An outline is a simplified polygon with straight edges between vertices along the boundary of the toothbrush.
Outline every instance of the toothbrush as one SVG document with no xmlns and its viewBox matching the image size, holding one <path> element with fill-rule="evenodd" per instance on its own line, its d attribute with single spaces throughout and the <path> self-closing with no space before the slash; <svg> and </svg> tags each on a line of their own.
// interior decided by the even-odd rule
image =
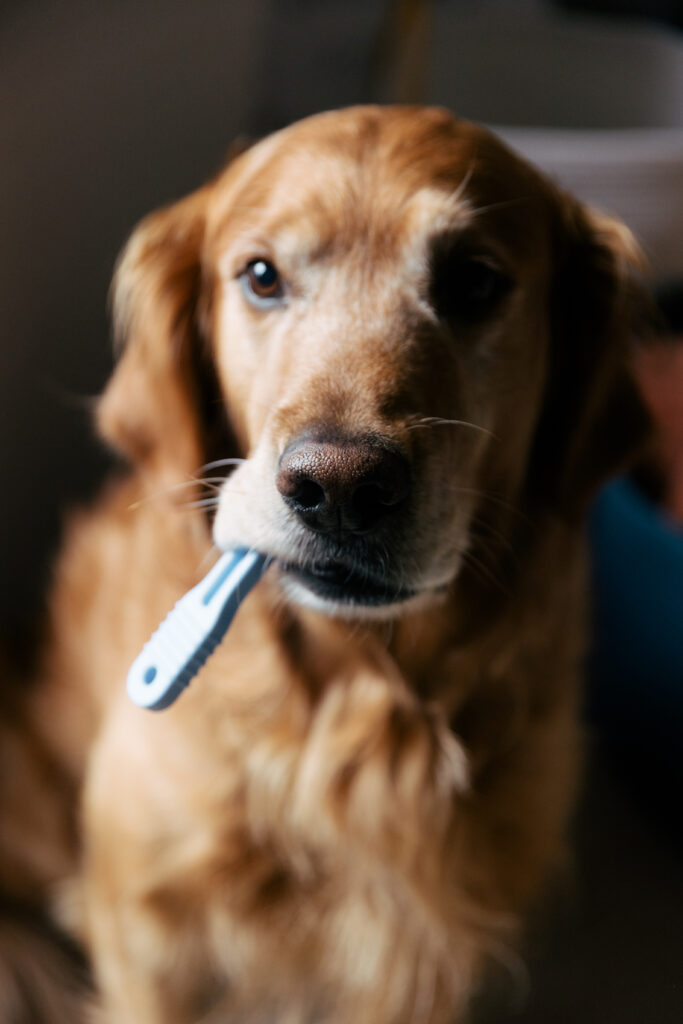
<svg viewBox="0 0 683 1024">
<path fill-rule="evenodd" d="M 130 668 L 127 678 L 127 693 L 134 703 L 144 708 L 159 710 L 169 707 L 191 681 L 213 652 L 227 631 L 240 604 L 262 576 L 269 563 L 267 556 L 253 550 L 235 549 L 224 553 L 203 580 L 180 599 L 146 644 Z"/>
</svg>

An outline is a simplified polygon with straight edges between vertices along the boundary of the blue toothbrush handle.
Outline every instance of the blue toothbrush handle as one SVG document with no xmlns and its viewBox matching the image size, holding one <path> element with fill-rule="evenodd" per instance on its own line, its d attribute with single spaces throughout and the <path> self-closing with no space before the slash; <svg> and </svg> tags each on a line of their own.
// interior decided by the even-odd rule
<svg viewBox="0 0 683 1024">
<path fill-rule="evenodd" d="M 146 644 L 130 668 L 127 679 L 127 691 L 133 702 L 144 708 L 159 710 L 168 707 L 191 681 L 211 655 L 229 627 L 240 604 L 262 576 L 268 561 L 266 556 L 251 550 L 238 549 L 226 552 L 202 581 L 180 599 Z"/>
</svg>

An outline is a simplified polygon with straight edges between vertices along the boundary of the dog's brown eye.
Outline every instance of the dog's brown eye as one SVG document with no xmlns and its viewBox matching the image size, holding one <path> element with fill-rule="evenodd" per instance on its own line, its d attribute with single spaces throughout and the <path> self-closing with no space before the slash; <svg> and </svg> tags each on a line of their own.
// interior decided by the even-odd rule
<svg viewBox="0 0 683 1024">
<path fill-rule="evenodd" d="M 455 251 L 434 259 L 431 287 L 431 301 L 437 313 L 446 319 L 472 323 L 482 320 L 493 313 L 512 286 L 512 280 L 486 257 L 470 256 Z"/>
<path fill-rule="evenodd" d="M 275 265 L 267 259 L 257 259 L 250 262 L 242 275 L 243 285 L 247 298 L 258 304 L 270 304 L 282 298 L 283 294 L 282 279 Z"/>
</svg>

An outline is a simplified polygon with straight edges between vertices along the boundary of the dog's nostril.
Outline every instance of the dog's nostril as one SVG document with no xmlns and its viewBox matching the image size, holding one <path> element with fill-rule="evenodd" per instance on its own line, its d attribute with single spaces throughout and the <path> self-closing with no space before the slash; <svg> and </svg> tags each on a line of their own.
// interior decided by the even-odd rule
<svg viewBox="0 0 683 1024">
<path fill-rule="evenodd" d="M 358 524 L 367 529 L 373 526 L 393 507 L 400 503 L 402 496 L 397 489 L 381 484 L 371 482 L 360 486 L 356 489 L 351 502 L 354 515 Z"/>
<path fill-rule="evenodd" d="M 289 495 L 294 502 L 303 509 L 313 509 L 319 506 L 325 502 L 325 493 L 322 487 L 314 481 L 308 478 L 301 478 Z"/>
<path fill-rule="evenodd" d="M 286 501 L 303 510 L 313 509 L 325 502 L 326 498 L 324 488 L 309 475 L 294 467 L 282 467 L 279 472 L 276 479 L 276 486 Z"/>
</svg>

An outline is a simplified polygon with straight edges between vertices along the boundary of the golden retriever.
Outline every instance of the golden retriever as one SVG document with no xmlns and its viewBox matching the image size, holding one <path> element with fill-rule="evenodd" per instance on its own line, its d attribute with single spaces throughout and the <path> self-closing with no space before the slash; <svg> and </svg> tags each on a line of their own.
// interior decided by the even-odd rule
<svg viewBox="0 0 683 1024">
<path fill-rule="evenodd" d="M 93 509 L 73 520 L 52 596 L 51 627 L 38 680 L 4 721 L 7 760 L 0 879 L 13 904 L 9 925 L 26 938 L 32 926 L 17 908 L 47 906 L 82 943 L 94 965 L 99 1019 L 112 1024 L 180 1024 L 278 1021 L 290 1024 L 437 1024 L 462 1020 L 488 957 L 508 941 L 560 856 L 577 773 L 577 688 L 584 645 L 584 508 L 597 483 L 626 460 L 647 428 L 626 364 L 635 327 L 637 250 L 625 227 L 580 205 L 486 132 L 439 109 L 362 107 L 312 117 L 245 150 L 208 186 L 145 220 L 133 234 L 117 270 L 112 301 L 121 357 L 98 408 L 98 427 L 129 464 Z M 243 605 L 217 652 L 172 709 L 156 713 L 134 707 L 123 690 L 128 665 L 176 599 L 208 570 L 214 550 L 236 545 L 259 549 L 275 562 Z M 6 940 L 5 991 L 20 1006 L 21 972 L 37 964 Z M 55 1021 L 67 995 L 45 1000 Z"/>
</svg>

